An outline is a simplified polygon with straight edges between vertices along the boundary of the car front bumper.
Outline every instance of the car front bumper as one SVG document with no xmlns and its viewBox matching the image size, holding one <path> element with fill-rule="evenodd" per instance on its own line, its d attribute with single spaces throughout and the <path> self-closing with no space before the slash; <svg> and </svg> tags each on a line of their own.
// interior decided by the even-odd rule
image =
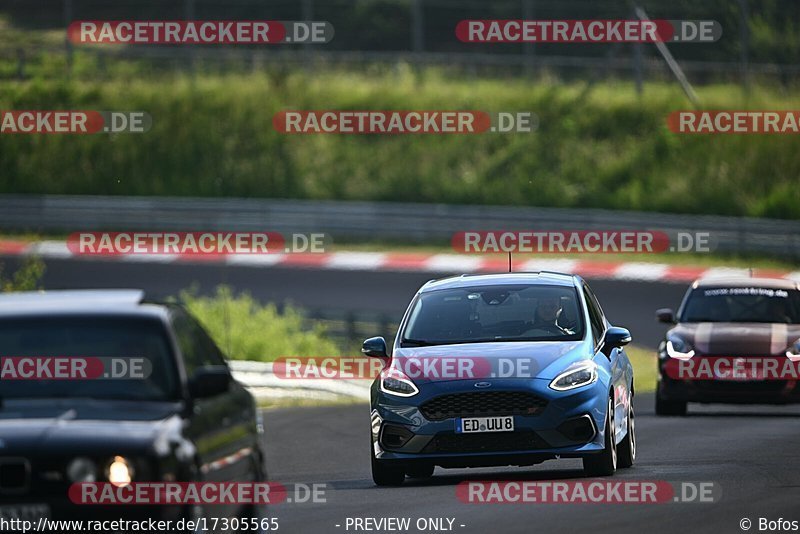
<svg viewBox="0 0 800 534">
<path fill-rule="evenodd" d="M 660 373 L 657 388 L 657 393 L 662 400 L 675 401 L 709 403 L 748 404 L 781 404 L 800 403 L 800 382 L 795 381 L 773 380 L 740 381 L 720 380 L 676 380 Z"/>
<path fill-rule="evenodd" d="M 422 409 L 426 402 L 439 396 L 476 392 L 472 381 L 431 385 L 421 388 L 420 395 L 410 398 L 395 397 L 380 391 L 374 383 L 372 393 L 372 448 L 376 459 L 431 463 L 445 467 L 458 467 L 504 465 L 529 465 L 557 457 L 582 457 L 604 450 L 604 424 L 607 410 L 608 386 L 600 381 L 569 391 L 560 392 L 550 389 L 548 379 L 508 379 L 495 382 L 493 391 L 511 391 L 531 393 L 546 401 L 546 406 L 536 415 L 514 415 L 514 432 L 456 433 L 456 417 L 433 421 L 426 418 Z"/>
</svg>

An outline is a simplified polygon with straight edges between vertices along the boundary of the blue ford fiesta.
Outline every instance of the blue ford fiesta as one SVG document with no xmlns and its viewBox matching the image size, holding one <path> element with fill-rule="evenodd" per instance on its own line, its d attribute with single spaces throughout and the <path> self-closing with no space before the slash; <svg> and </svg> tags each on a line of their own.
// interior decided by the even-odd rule
<svg viewBox="0 0 800 534">
<path fill-rule="evenodd" d="M 425 284 L 416 294 L 402 319 L 391 356 L 382 337 L 365 340 L 362 353 L 384 360 L 384 370 L 371 387 L 371 461 L 373 481 L 380 486 L 401 484 L 406 477 L 425 478 L 432 476 L 435 466 L 454 468 L 537 464 L 554 458 L 581 458 L 587 476 L 612 476 L 618 467 L 631 467 L 635 457 L 633 368 L 622 347 L 632 340 L 628 330 L 610 325 L 589 286 L 578 276 L 543 272 L 450 277 Z"/>
</svg>

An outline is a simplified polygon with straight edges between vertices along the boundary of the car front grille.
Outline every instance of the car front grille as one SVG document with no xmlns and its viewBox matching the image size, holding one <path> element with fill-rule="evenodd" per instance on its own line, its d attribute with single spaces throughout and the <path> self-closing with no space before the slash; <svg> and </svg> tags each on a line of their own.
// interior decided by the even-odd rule
<svg viewBox="0 0 800 534">
<path fill-rule="evenodd" d="M 549 448 L 549 444 L 532 431 L 517 431 L 515 432 L 501 432 L 468 434 L 452 433 L 441 433 L 436 435 L 428 444 L 422 452 L 427 453 L 469 453 L 492 452 L 526 451 Z"/>
<path fill-rule="evenodd" d="M 530 416 L 537 415 L 546 407 L 547 401 L 531 393 L 516 391 L 486 391 L 445 395 L 434 398 L 422 404 L 420 410 L 427 419 L 433 421 L 439 421 L 451 418 L 464 417 L 476 417 L 510 415 Z"/>
<path fill-rule="evenodd" d="M 0 494 L 14 494 L 23 493 L 28 490 L 30 483 L 30 478 L 31 470 L 29 462 L 23 458 L 4 458 L 0 457 Z"/>
</svg>

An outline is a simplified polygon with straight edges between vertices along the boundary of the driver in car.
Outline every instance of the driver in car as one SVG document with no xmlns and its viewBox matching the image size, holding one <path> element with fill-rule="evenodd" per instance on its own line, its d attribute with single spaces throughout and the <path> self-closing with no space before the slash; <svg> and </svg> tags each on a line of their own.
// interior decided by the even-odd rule
<svg viewBox="0 0 800 534">
<path fill-rule="evenodd" d="M 557 297 L 544 297 L 539 299 L 534 318 L 528 330 L 540 330 L 557 335 L 574 335 L 573 331 L 563 327 L 558 324 L 559 317 L 562 311 L 561 300 Z"/>
</svg>

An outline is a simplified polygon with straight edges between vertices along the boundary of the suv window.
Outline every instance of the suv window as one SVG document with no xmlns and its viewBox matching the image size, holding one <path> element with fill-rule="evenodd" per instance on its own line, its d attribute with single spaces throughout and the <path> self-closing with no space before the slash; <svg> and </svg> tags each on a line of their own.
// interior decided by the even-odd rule
<svg viewBox="0 0 800 534">
<path fill-rule="evenodd" d="M 193 317 L 180 307 L 173 307 L 172 322 L 178 344 L 184 359 L 187 376 L 191 377 L 197 369 L 209 366 L 226 365 L 224 357 L 219 349 L 204 329 Z"/>
</svg>

